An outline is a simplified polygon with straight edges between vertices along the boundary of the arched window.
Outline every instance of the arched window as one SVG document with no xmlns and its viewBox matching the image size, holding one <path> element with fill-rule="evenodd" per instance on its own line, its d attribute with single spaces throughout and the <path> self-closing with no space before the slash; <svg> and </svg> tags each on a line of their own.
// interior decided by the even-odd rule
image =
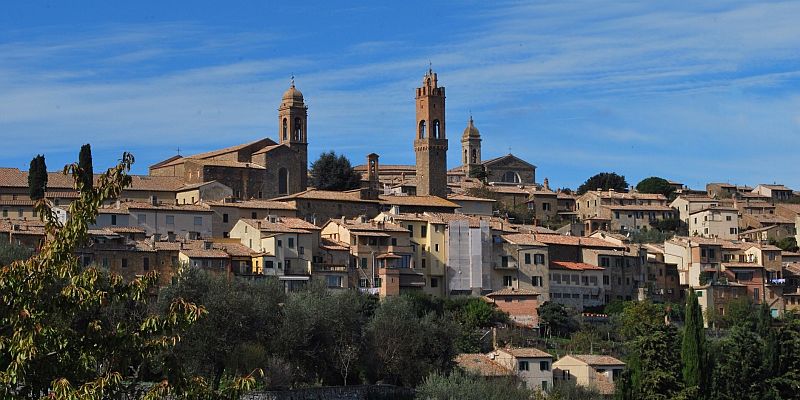
<svg viewBox="0 0 800 400">
<path fill-rule="evenodd" d="M 300 118 L 296 117 L 294 120 L 294 131 L 293 140 L 298 142 L 301 141 L 302 129 L 302 123 Z"/>
<path fill-rule="evenodd" d="M 467 164 L 468 162 L 468 153 L 467 149 L 464 149 L 463 164 Z"/>
<path fill-rule="evenodd" d="M 439 120 L 434 120 L 432 126 L 432 137 L 438 139 L 440 138 L 440 125 Z"/>
<path fill-rule="evenodd" d="M 503 176 L 502 180 L 503 182 L 512 183 L 521 183 L 521 179 L 519 175 L 519 174 L 514 171 L 507 171 Z"/>
<path fill-rule="evenodd" d="M 419 139 L 424 139 L 426 135 L 426 124 L 425 120 L 421 120 L 419 124 Z"/>
<path fill-rule="evenodd" d="M 282 129 L 282 138 L 284 141 L 288 140 L 288 121 L 285 117 L 283 120 Z"/>
<path fill-rule="evenodd" d="M 477 164 L 477 149 L 472 149 L 471 158 L 471 163 L 473 164 Z"/>
<path fill-rule="evenodd" d="M 286 168 L 280 168 L 278 172 L 278 194 L 288 194 L 288 172 Z"/>
</svg>

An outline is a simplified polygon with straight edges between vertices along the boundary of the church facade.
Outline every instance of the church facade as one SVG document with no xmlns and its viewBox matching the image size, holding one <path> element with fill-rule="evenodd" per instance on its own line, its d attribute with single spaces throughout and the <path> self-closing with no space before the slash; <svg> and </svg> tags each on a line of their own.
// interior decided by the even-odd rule
<svg viewBox="0 0 800 400">
<path fill-rule="evenodd" d="M 268 138 L 227 148 L 189 156 L 175 156 L 150 166 L 149 171 L 150 176 L 167 176 L 179 178 L 187 185 L 216 181 L 231 188 L 235 198 L 244 199 L 272 198 L 296 193 L 306 190 L 308 185 L 308 161 L 307 150 L 308 142 L 307 107 L 302 94 L 293 83 L 283 95 L 278 111 L 278 141 Z"/>
</svg>

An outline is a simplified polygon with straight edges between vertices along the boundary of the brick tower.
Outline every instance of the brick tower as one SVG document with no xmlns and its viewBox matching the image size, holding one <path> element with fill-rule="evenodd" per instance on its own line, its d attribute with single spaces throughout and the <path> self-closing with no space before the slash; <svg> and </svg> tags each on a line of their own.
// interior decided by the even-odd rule
<svg viewBox="0 0 800 400">
<path fill-rule="evenodd" d="M 447 167 L 446 156 L 448 145 L 445 133 L 445 87 L 438 87 L 437 76 L 430 68 L 423 79 L 422 87 L 416 88 L 416 127 L 417 131 L 414 145 L 416 160 L 417 195 L 431 195 L 446 198 L 447 190 Z"/>
<path fill-rule="evenodd" d="M 290 87 L 283 95 L 280 107 L 278 108 L 279 118 L 279 143 L 284 144 L 298 153 L 297 170 L 289 173 L 294 174 L 299 178 L 299 191 L 305 190 L 307 186 L 308 165 L 307 154 L 307 121 L 308 109 L 304 102 L 303 94 L 295 87 L 293 78 Z M 283 177 L 279 177 L 279 180 L 286 179 Z"/>
</svg>

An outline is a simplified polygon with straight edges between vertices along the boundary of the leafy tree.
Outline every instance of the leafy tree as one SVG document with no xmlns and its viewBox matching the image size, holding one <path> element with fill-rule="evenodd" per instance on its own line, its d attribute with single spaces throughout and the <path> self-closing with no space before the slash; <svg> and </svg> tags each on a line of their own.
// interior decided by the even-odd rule
<svg viewBox="0 0 800 400">
<path fill-rule="evenodd" d="M 606 190 L 613 189 L 620 192 L 625 192 L 628 188 L 628 184 L 625 177 L 612 172 L 602 172 L 587 179 L 577 190 L 577 194 L 581 195 L 589 191 L 599 189 Z"/>
<path fill-rule="evenodd" d="M 764 399 L 766 387 L 763 383 L 765 378 L 762 367 L 763 343 L 758 334 L 740 325 L 734 327 L 729 334 L 717 343 L 714 350 L 715 358 L 710 394 L 710 399 Z"/>
<path fill-rule="evenodd" d="M 573 317 L 565 306 L 559 303 L 547 301 L 540 305 L 538 309 L 540 324 L 544 325 L 549 333 L 562 337 L 568 337 L 573 332 L 577 331 L 579 327 L 578 323 Z"/>
<path fill-rule="evenodd" d="M 93 180 L 94 178 L 92 157 L 90 144 L 85 144 L 80 148 L 78 167 L 81 171 L 81 175 L 83 183 L 84 190 L 91 190 L 93 187 Z"/>
<path fill-rule="evenodd" d="M 661 194 L 668 198 L 669 198 L 674 194 L 675 188 L 669 184 L 668 180 L 658 177 L 648 177 L 639 182 L 636 186 L 636 190 L 641 193 L 657 194 Z"/>
<path fill-rule="evenodd" d="M 423 383 L 417 387 L 417 398 L 425 400 L 449 400 L 453 399 L 466 400 L 530 400 L 534 393 L 512 378 L 489 379 L 471 374 L 455 371 L 448 375 L 434 373 L 426 377 Z"/>
<path fill-rule="evenodd" d="M 697 387 L 700 393 L 705 393 L 707 379 L 706 375 L 708 370 L 707 362 L 704 325 L 702 312 L 695 291 L 691 290 L 686 304 L 684 333 L 682 341 L 681 355 L 683 366 L 683 380 L 686 387 Z"/>
<path fill-rule="evenodd" d="M 3 398 L 30 398 L 52 393 L 56 398 L 73 399 L 111 397 L 137 390 L 142 377 L 143 369 L 159 354 L 179 341 L 183 330 L 203 315 L 204 309 L 179 299 L 171 304 L 166 315 L 154 315 L 147 312 L 147 293 L 156 283 L 157 276 L 154 271 L 127 284 L 121 278 L 93 267 L 83 268 L 74 254 L 76 249 L 87 237 L 88 226 L 94 222 L 99 208 L 103 202 L 117 197 L 131 180 L 127 173 L 134 158 L 124 153 L 121 163 L 100 176 L 98 187 L 84 191 L 82 172 L 75 163 L 66 167 L 64 172 L 71 174 L 81 194 L 69 207 L 71 218 L 62 226 L 51 213 L 47 202 L 41 200 L 41 178 L 37 173 L 45 171 L 42 157 L 33 163 L 32 187 L 40 189 L 36 208 L 46 223 L 47 240 L 38 254 L 23 262 L 15 262 L 12 267 L 0 269 L 0 392 Z M 182 393 L 201 389 L 187 380 L 176 377 L 150 387 L 148 397 L 153 397 L 171 391 Z"/>
<path fill-rule="evenodd" d="M 626 376 L 618 387 L 618 398 L 626 399 L 659 400 L 670 400 L 682 390 L 680 374 L 680 360 L 678 348 L 678 332 L 673 326 L 662 324 L 651 327 L 648 332 L 643 332 L 630 343 L 630 355 L 628 361 Z"/>
<path fill-rule="evenodd" d="M 438 316 L 434 313 L 428 313 L 421 317 L 416 314 L 411 302 L 403 296 L 386 299 L 376 311 L 374 316 L 367 326 L 367 336 L 372 367 L 367 371 L 373 380 L 382 379 L 387 382 L 409 386 L 415 386 L 431 373 L 436 372 L 446 373 L 452 369 L 453 359 L 456 353 L 453 342 L 455 336 L 456 328 L 450 320 Z"/>
<path fill-rule="evenodd" d="M 181 366 L 187 374 L 200 376 L 208 381 L 213 389 L 219 388 L 226 370 L 232 375 L 241 374 L 246 375 L 258 368 L 265 368 L 267 365 L 253 365 L 231 357 L 231 354 L 241 353 L 241 349 L 248 348 L 258 353 L 268 338 L 275 337 L 280 319 L 279 304 L 285 301 L 285 295 L 281 284 L 272 280 L 251 282 L 239 279 L 229 279 L 224 275 L 192 268 L 185 268 L 180 270 L 175 284 L 164 289 L 160 295 L 160 308 L 165 312 L 176 299 L 183 299 L 204 307 L 207 314 L 184 333 L 183 339 L 166 357 L 166 363 Z"/>
<path fill-rule="evenodd" d="M 0 267 L 5 266 L 9 266 L 15 261 L 19 261 L 27 259 L 32 255 L 32 251 L 25 247 L 16 245 L 3 241 L 0 244 Z"/>
<path fill-rule="evenodd" d="M 482 182 L 486 182 L 488 175 L 485 166 L 481 164 L 482 165 L 475 165 L 471 166 L 468 172 L 468 176 L 479 180 Z"/>
<path fill-rule="evenodd" d="M 543 393 L 537 393 L 534 399 L 538 400 L 601 400 L 606 398 L 594 388 L 578 385 L 572 381 L 555 381 L 552 389 L 546 395 Z"/>
<path fill-rule="evenodd" d="M 332 190 L 341 191 L 355 189 L 360 186 L 361 179 L 361 175 L 355 171 L 350 162 L 344 155 L 337 156 L 334 150 L 326 153 L 322 153 L 318 159 L 312 163 L 310 172 L 312 185 L 316 188 L 322 190 Z"/>
<path fill-rule="evenodd" d="M 48 180 L 47 169 L 44 156 L 42 155 L 38 155 L 32 159 L 30 164 L 28 176 L 28 181 L 30 197 L 34 201 L 39 200 L 44 198 Z"/>
<path fill-rule="evenodd" d="M 800 250 L 797 242 L 795 237 L 784 237 L 786 238 L 778 239 L 770 238 L 769 241 L 770 244 L 778 247 L 785 251 L 796 252 Z"/>
<path fill-rule="evenodd" d="M 643 301 L 633 301 L 625 302 L 624 308 L 621 314 L 613 316 L 612 320 L 619 334 L 627 340 L 631 340 L 643 335 L 654 329 L 663 325 L 666 312 L 663 305 L 653 303 L 648 300 Z"/>
</svg>

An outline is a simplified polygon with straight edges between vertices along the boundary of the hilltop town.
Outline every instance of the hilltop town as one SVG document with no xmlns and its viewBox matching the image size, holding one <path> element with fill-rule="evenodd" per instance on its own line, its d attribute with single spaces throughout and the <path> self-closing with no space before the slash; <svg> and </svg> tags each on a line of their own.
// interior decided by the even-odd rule
<svg viewBox="0 0 800 400">
<path fill-rule="evenodd" d="M 294 81 L 279 100 L 276 135 L 195 155 L 176 155 L 150 166 L 148 175 L 135 175 L 119 197 L 103 204 L 89 231 L 90 240 L 76 254 L 83 266 L 97 265 L 130 281 L 157 270 L 160 287 L 172 284 L 180 265 L 233 279 L 276 281 L 286 293 L 320 284 L 332 291 L 358 291 L 385 299 L 412 293 L 438 299 L 477 298 L 509 316 L 506 325 L 541 338 L 551 336 L 553 327 L 540 313 L 542 304 L 557 304 L 587 320 L 607 320 L 609 305 L 636 301 L 658 304 L 683 304 L 692 292 L 702 309 L 704 326 L 712 330 L 745 299 L 777 318 L 800 309 L 800 192 L 776 183 L 751 182 L 746 185 L 710 181 L 704 188 L 691 188 L 667 178 L 668 188 L 652 191 L 643 186 L 562 188 L 542 175 L 531 161 L 509 154 L 482 154 L 482 139 L 503 140 L 481 132 L 472 117 L 452 131 L 460 132 L 460 166 L 448 169 L 447 152 L 451 144 L 446 124 L 445 88 L 430 68 L 413 93 L 416 124 L 409 128 L 408 149 L 415 153 L 415 165 L 382 165 L 378 153 L 364 154 L 364 164 L 353 167 L 361 178 L 358 187 L 343 191 L 315 189 L 309 167 L 309 109 Z M 553 354 L 525 343 L 492 347 L 489 351 L 459 354 L 453 362 L 480 375 L 517 377 L 530 388 L 546 391 L 560 380 L 572 381 L 610 396 L 627 363 L 611 354 Z M 28 171 L 0 167 L 0 241 L 36 251 L 47 239 L 47 232 L 29 195 Z M 45 199 L 64 221 L 70 218 L 69 205 L 81 196 L 70 176 L 49 171 Z"/>
</svg>

